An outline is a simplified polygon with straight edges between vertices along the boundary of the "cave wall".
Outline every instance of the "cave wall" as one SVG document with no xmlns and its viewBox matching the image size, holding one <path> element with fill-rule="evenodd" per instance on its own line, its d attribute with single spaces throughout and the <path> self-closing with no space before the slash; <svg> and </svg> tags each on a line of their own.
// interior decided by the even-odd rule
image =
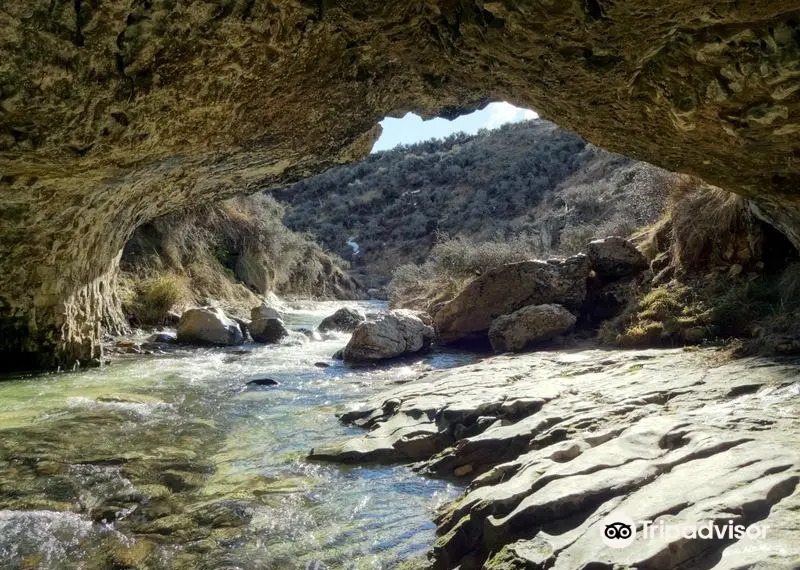
<svg viewBox="0 0 800 570">
<path fill-rule="evenodd" d="M 697 175 L 711 183 L 757 199 L 761 211 L 800 246 L 800 7 L 795 0 L 697 2 L 693 0 L 509 0 L 505 1 L 421 0 L 394 3 L 359 0 L 124 0 L 5 0 L 0 7 L 0 353 L 1 361 L 67 365 L 97 357 L 100 325 L 119 322 L 111 290 L 121 248 L 138 225 L 175 209 L 299 180 L 339 162 L 355 160 L 369 151 L 381 117 L 413 110 L 427 116 L 453 117 L 499 99 L 529 108 L 607 149 L 667 168 Z"/>
</svg>

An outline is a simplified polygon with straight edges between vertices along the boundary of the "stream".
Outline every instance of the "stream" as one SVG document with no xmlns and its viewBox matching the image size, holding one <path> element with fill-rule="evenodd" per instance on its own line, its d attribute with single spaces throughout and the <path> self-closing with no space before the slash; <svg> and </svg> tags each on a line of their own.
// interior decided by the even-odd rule
<svg viewBox="0 0 800 570">
<path fill-rule="evenodd" d="M 434 352 L 417 362 L 367 369 L 349 369 L 329 357 L 346 344 L 348 334 L 302 344 L 205 349 L 177 348 L 164 355 L 117 361 L 102 369 L 74 373 L 17 377 L 0 381 L 0 567 L 4 569 L 118 569 L 123 568 L 180 569 L 391 568 L 428 550 L 434 538 L 433 514 L 438 505 L 455 497 L 461 489 L 447 482 L 420 477 L 406 466 L 345 467 L 305 460 L 310 448 L 354 436 L 360 431 L 340 424 L 334 415 L 390 385 L 414 378 L 422 369 L 452 367 L 472 360 L 468 354 Z M 341 306 L 358 306 L 370 310 L 384 308 L 377 303 L 310 303 L 285 315 L 288 327 L 311 327 Z M 280 386 L 247 387 L 247 381 L 267 377 L 280 381 Z"/>
</svg>

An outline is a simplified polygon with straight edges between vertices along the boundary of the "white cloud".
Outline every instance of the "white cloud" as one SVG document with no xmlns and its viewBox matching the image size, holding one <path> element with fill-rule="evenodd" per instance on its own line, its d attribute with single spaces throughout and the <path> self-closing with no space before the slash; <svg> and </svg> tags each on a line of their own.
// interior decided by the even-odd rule
<svg viewBox="0 0 800 570">
<path fill-rule="evenodd" d="M 491 103 L 488 107 L 490 114 L 485 126 L 487 129 L 493 129 L 507 123 L 519 122 L 525 120 L 537 118 L 538 116 L 533 110 L 518 108 L 506 102 L 500 102 L 498 103 Z"/>
<path fill-rule="evenodd" d="M 516 107 L 506 102 L 498 102 L 490 104 L 484 109 L 459 117 L 452 121 L 439 118 L 423 121 L 419 116 L 409 112 L 402 118 L 387 118 L 382 121 L 383 131 L 380 138 L 373 147 L 373 152 L 390 149 L 400 144 L 411 144 L 425 140 L 445 137 L 456 132 L 475 134 L 482 128 L 494 129 L 504 124 L 538 118 L 537 114 L 533 111 Z"/>
</svg>

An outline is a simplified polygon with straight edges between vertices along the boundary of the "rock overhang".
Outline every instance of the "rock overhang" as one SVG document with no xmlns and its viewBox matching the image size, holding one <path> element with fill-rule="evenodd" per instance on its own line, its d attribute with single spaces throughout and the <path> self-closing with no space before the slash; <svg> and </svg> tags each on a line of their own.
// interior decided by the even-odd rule
<svg viewBox="0 0 800 570">
<path fill-rule="evenodd" d="M 800 12 L 795 1 L 776 0 L 754 3 L 698 3 L 687 0 L 621 2 L 472 2 L 453 0 L 382 3 L 370 1 L 302 2 L 297 0 L 192 2 L 169 0 L 142 2 L 28 2 L 9 0 L 0 18 L 0 188 L 2 192 L 0 304 L 3 319 L 24 332 L 4 335 L 0 352 L 39 351 L 52 340 L 55 363 L 96 356 L 95 342 L 86 342 L 102 324 L 117 320 L 110 291 L 119 250 L 135 227 L 157 216 L 198 203 L 292 182 L 341 162 L 355 160 L 369 152 L 381 118 L 409 110 L 450 117 L 500 99 L 527 107 L 609 149 L 674 170 L 691 173 L 723 188 L 755 198 L 762 213 L 796 244 L 800 243 L 800 88 Z"/>
</svg>

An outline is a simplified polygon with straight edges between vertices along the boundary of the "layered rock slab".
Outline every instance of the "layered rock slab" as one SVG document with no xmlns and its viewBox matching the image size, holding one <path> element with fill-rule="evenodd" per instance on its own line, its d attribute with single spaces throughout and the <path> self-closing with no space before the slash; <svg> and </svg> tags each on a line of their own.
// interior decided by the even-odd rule
<svg viewBox="0 0 800 570">
<path fill-rule="evenodd" d="M 463 497 L 444 508 L 437 519 L 440 536 L 431 552 L 435 568 L 581 568 L 614 566 L 648 568 L 794 568 L 800 561 L 796 540 L 800 474 L 800 386 L 796 373 L 798 362 L 748 359 L 720 364 L 712 352 L 656 351 L 611 352 L 588 350 L 496 357 L 458 369 L 433 373 L 344 413 L 342 419 L 371 429 L 364 437 L 327 449 L 315 450 L 313 457 L 350 461 L 415 462 L 416 468 L 431 475 L 457 477 L 469 483 Z M 763 524 L 776 531 L 763 539 L 711 540 L 639 536 L 631 547 L 616 551 L 602 542 L 603 518 L 620 511 L 636 520 L 656 520 L 671 524 Z"/>
</svg>

